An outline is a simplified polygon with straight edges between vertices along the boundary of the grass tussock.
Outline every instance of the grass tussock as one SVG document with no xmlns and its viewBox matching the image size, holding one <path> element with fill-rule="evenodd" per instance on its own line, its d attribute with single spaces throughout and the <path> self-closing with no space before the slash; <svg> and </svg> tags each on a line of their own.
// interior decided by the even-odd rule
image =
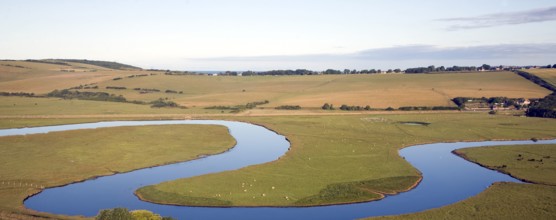
<svg viewBox="0 0 556 220">
<path fill-rule="evenodd" d="M 303 198 L 294 203 L 297 205 L 304 206 L 319 205 L 332 204 L 347 203 L 362 199 L 367 200 L 374 200 L 382 198 L 386 194 L 394 194 L 400 192 L 400 186 L 406 186 L 408 189 L 416 183 L 421 177 L 416 176 L 409 176 L 405 177 L 395 177 L 372 180 L 333 184 L 329 185 L 324 189 L 319 192 L 319 194 Z"/>
</svg>

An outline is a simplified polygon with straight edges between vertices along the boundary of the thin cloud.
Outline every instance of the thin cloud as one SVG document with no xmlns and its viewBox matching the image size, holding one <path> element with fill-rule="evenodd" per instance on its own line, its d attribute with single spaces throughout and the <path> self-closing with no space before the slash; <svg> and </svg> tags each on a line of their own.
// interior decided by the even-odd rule
<svg viewBox="0 0 556 220">
<path fill-rule="evenodd" d="M 325 62 L 343 60 L 341 61 L 352 60 L 384 60 L 395 61 L 418 60 L 469 60 L 492 59 L 507 59 L 523 57 L 545 57 L 556 58 L 556 44 L 551 43 L 545 44 L 511 44 L 489 45 L 465 47 L 442 47 L 431 45 L 410 45 L 366 50 L 353 53 L 343 54 L 323 54 L 301 55 L 254 56 L 232 57 L 196 58 L 188 59 L 192 61 L 221 61 L 244 62 L 283 62 L 287 61 L 306 62 Z"/>
<path fill-rule="evenodd" d="M 336 69 L 351 68 L 361 69 L 378 68 L 386 69 L 391 68 L 403 68 L 432 65 L 443 65 L 448 66 L 457 65 L 461 66 L 478 65 L 485 63 L 497 65 L 544 65 L 556 62 L 556 43 L 549 43 L 545 44 L 508 44 L 465 47 L 443 47 L 431 45 L 410 45 L 366 50 L 352 53 L 342 54 L 283 55 L 271 56 L 216 57 L 210 58 L 190 58 L 183 61 L 185 69 L 206 70 L 260 70 L 283 69 L 303 69 L 324 70 L 330 68 Z"/>
<path fill-rule="evenodd" d="M 486 59 L 514 58 L 536 56 L 541 56 L 556 57 L 556 44 L 502 44 L 500 45 L 489 45 L 466 47 L 441 47 L 430 45 L 426 45 L 404 46 L 388 48 L 366 50 L 355 54 L 355 57 L 366 59 L 391 60 L 411 60 L 420 59 L 443 60 L 463 60 Z"/>
<path fill-rule="evenodd" d="M 451 31 L 469 29 L 484 28 L 497 26 L 522 24 L 549 21 L 556 20 L 556 7 L 550 7 L 546 8 L 532 10 L 508 13 L 502 13 L 490 14 L 474 17 L 466 17 L 454 18 L 438 19 L 437 21 L 447 22 L 454 23 L 446 29 Z"/>
</svg>

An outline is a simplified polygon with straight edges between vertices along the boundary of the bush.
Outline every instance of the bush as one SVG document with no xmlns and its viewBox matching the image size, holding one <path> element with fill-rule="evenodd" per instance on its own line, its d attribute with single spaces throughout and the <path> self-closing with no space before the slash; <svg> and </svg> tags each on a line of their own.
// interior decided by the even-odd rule
<svg viewBox="0 0 556 220">
<path fill-rule="evenodd" d="M 321 108 L 324 110 L 334 110 L 334 108 L 333 104 L 331 104 L 325 103 Z"/>
<path fill-rule="evenodd" d="M 125 87 L 111 86 L 107 86 L 104 88 L 108 89 L 123 90 L 128 89 Z"/>
<path fill-rule="evenodd" d="M 171 217 L 163 217 L 150 211 L 146 210 L 138 210 L 130 211 L 125 208 L 115 208 L 113 209 L 101 210 L 95 218 L 97 220 L 175 220 Z"/>
<path fill-rule="evenodd" d="M 178 104 L 172 101 L 166 101 L 162 99 L 160 99 L 150 102 L 151 106 L 151 107 L 155 108 L 170 107 L 179 107 Z"/>
<path fill-rule="evenodd" d="M 275 109 L 288 110 L 298 110 L 302 108 L 298 105 L 283 105 L 281 106 L 275 107 Z"/>
<path fill-rule="evenodd" d="M 117 96 L 116 95 L 103 92 L 86 92 L 72 91 L 65 89 L 63 90 L 55 90 L 47 94 L 48 97 L 57 97 L 67 99 L 74 99 L 88 100 L 101 101 L 122 102 L 127 102 L 127 100 L 122 96 L 121 95 Z"/>
<path fill-rule="evenodd" d="M 95 219 L 98 220 L 134 220 L 134 219 L 130 212 L 125 208 L 113 208 L 115 209 L 101 210 L 100 212 L 96 217 Z"/>
<path fill-rule="evenodd" d="M 0 96 L 12 96 L 29 97 L 34 97 L 35 94 L 33 93 L 17 92 L 0 92 Z"/>
<path fill-rule="evenodd" d="M 530 108 L 527 110 L 526 115 L 532 117 L 556 118 L 556 92 L 549 95 L 535 103 L 531 104 Z"/>
</svg>

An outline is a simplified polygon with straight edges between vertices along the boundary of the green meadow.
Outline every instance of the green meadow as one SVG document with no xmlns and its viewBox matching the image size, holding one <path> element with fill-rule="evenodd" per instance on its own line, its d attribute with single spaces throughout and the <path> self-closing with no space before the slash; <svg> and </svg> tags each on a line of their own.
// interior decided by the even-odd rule
<svg viewBox="0 0 556 220">
<path fill-rule="evenodd" d="M 548 185 L 556 185 L 556 145 L 522 145 L 518 146 L 503 146 L 459 149 L 456 152 L 468 160 L 482 165 L 491 169 L 498 170 L 529 182 Z"/>
<path fill-rule="evenodd" d="M 137 169 L 195 159 L 202 155 L 221 153 L 232 147 L 236 142 L 229 134 L 227 128 L 222 126 L 206 125 L 166 125 L 158 126 L 121 127 L 78 130 L 40 134 L 0 137 L 0 168 L 0 200 L 0 214 L 4 211 L 14 212 L 31 212 L 23 208 L 22 202 L 27 196 L 40 192 L 42 188 L 58 186 L 99 176 L 110 175 L 121 172 L 126 172 Z"/>
<path fill-rule="evenodd" d="M 425 143 L 463 141 L 524 139 L 537 138 L 556 138 L 556 125 L 552 119 L 528 118 L 509 116 L 493 116 L 486 114 L 463 114 L 374 115 L 338 116 L 245 117 L 231 118 L 238 120 L 264 125 L 286 136 L 291 142 L 291 150 L 278 160 L 266 164 L 251 166 L 238 170 L 172 181 L 142 188 L 137 191 L 138 195 L 145 200 L 156 202 L 187 205 L 268 206 L 302 206 L 344 203 L 376 200 L 385 195 L 406 191 L 418 182 L 420 176 L 418 171 L 398 155 L 398 150 L 404 147 Z M 431 123 L 427 126 L 405 125 L 401 123 L 407 121 Z"/>
</svg>

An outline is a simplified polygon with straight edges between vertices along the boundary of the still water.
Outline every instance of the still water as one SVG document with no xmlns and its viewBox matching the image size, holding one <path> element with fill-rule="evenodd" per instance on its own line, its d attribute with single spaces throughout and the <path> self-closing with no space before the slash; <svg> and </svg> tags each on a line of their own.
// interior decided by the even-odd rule
<svg viewBox="0 0 556 220">
<path fill-rule="evenodd" d="M 251 208 L 221 208 L 187 207 L 154 204 L 138 200 L 133 193 L 139 187 L 176 179 L 236 169 L 251 165 L 273 161 L 286 153 L 290 145 L 286 138 L 261 126 L 241 122 L 206 120 L 190 120 L 180 121 L 171 120 L 167 121 L 118 121 L 17 129 L 0 130 L 0 136 L 31 134 L 80 129 L 89 129 L 105 127 L 180 124 L 212 124 L 226 126 L 237 142 L 236 146 L 227 152 L 192 161 L 123 173 L 94 179 L 61 187 L 47 189 L 25 201 L 25 206 L 35 210 L 59 214 L 93 216 L 97 214 L 99 210 L 117 207 L 125 207 L 131 210 L 138 209 L 147 209 L 165 216 L 170 216 L 180 219 L 352 219 L 372 216 L 391 215 L 410 213 L 451 204 L 477 194 L 485 189 L 494 182 L 504 181 L 513 182 L 521 182 L 509 176 L 486 169 L 465 160 L 450 153 L 455 149 L 480 146 L 556 143 L 556 139 L 536 142 L 528 141 L 499 141 L 444 143 L 417 145 L 400 150 L 400 155 L 422 172 L 423 180 L 415 189 L 377 201 L 342 205 L 296 208 L 271 208 L 267 207 Z"/>
</svg>

